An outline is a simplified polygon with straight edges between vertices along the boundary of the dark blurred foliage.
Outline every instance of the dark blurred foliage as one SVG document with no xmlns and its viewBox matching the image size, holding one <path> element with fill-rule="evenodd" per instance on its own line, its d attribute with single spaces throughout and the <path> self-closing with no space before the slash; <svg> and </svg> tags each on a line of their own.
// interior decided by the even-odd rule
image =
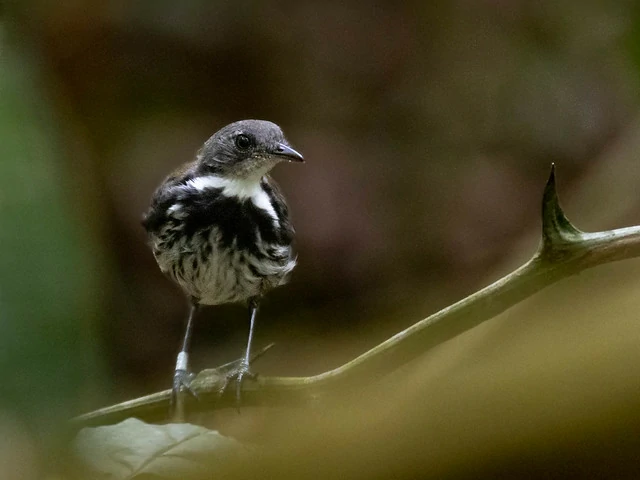
<svg viewBox="0 0 640 480">
<path fill-rule="evenodd" d="M 60 428 L 77 409 L 99 400 L 104 394 L 100 339 L 96 337 L 96 329 L 103 320 L 102 273 L 102 243 L 87 230 L 72 210 L 71 202 L 81 202 L 80 198 L 71 199 L 66 193 L 76 190 L 66 171 L 64 159 L 65 139 L 58 125 L 59 113 L 54 111 L 40 81 L 44 72 L 30 49 L 18 43 L 3 28 L 2 37 L 0 88 L 0 158 L 0 251 L 0 320 L 0 428 L 3 438 L 0 442 L 0 468 L 3 478 L 26 478 L 38 469 L 38 452 L 49 451 L 48 462 L 58 456 Z"/>
<path fill-rule="evenodd" d="M 640 222 L 635 145 L 640 134 L 637 118 L 640 31 L 637 2 L 496 0 L 431 2 L 188 1 L 96 2 L 31 0 L 2 6 L 2 55 L 0 203 L 3 242 L 0 277 L 0 312 L 8 321 L 2 324 L 3 386 L 15 394 L 14 405 L 30 408 L 24 388 L 39 398 L 55 384 L 66 409 L 80 411 L 167 387 L 187 307 L 181 292 L 158 272 L 139 222 L 154 188 L 173 168 L 190 159 L 204 140 L 221 126 L 244 117 L 277 121 L 308 163 L 277 168 L 274 174 L 288 197 L 296 226 L 299 264 L 289 285 L 268 295 L 258 321 L 257 344 L 278 343 L 257 369 L 265 374 L 308 375 L 336 366 L 409 324 L 483 286 L 523 260 L 534 248 L 541 191 L 551 162 L 558 166 L 562 194 L 587 223 L 596 230 Z M 204 310 L 196 327 L 193 359 L 196 368 L 220 364 L 240 354 L 248 324 L 245 310 L 232 306 Z"/>
</svg>

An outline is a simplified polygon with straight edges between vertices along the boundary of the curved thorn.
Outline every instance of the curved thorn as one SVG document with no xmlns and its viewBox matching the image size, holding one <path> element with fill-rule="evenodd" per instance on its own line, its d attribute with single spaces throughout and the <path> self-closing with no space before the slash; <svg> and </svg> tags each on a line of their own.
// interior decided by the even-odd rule
<svg viewBox="0 0 640 480">
<path fill-rule="evenodd" d="M 560 206 L 557 193 L 555 175 L 555 164 L 552 163 L 549 178 L 545 187 L 542 203 L 542 232 L 543 246 L 549 247 L 559 243 L 566 243 L 575 240 L 582 232 L 578 229 L 568 220 Z"/>
</svg>

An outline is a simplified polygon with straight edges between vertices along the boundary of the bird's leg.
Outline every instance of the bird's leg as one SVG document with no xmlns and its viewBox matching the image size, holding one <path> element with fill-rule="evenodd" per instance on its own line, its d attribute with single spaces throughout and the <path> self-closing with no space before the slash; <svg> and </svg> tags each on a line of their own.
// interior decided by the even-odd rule
<svg viewBox="0 0 640 480">
<path fill-rule="evenodd" d="M 250 326 L 246 349 L 243 357 L 236 368 L 227 374 L 226 380 L 220 392 L 223 393 L 231 380 L 235 379 L 236 385 L 236 403 L 238 407 L 240 405 L 242 384 L 247 377 L 253 379 L 257 376 L 250 370 L 251 354 L 251 349 L 255 324 L 259 303 L 259 299 L 255 297 L 249 300 L 250 316 Z"/>
<path fill-rule="evenodd" d="M 250 300 L 249 304 L 250 312 L 250 325 L 248 338 L 245 352 L 243 360 L 242 365 L 248 368 L 250 363 L 251 357 L 251 349 L 254 332 L 255 321 L 258 309 L 259 301 L 255 298 Z"/>
<path fill-rule="evenodd" d="M 171 416 L 177 421 L 184 421 L 184 400 L 181 394 L 183 388 L 187 390 L 194 396 L 196 396 L 195 392 L 189 387 L 194 376 L 189 370 L 188 361 L 188 355 L 192 334 L 194 319 L 200 305 L 194 300 L 192 300 L 184 336 L 181 349 L 177 356 L 176 364 L 174 373 L 171 400 Z"/>
</svg>

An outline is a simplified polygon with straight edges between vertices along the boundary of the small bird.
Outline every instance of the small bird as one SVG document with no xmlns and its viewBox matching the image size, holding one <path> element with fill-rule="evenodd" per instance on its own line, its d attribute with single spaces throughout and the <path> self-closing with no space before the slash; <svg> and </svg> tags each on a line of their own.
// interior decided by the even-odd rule
<svg viewBox="0 0 640 480">
<path fill-rule="evenodd" d="M 143 218 L 143 225 L 147 232 L 154 256 L 161 270 L 180 286 L 188 297 L 191 306 L 181 348 L 177 358 L 173 380 L 172 403 L 174 413 L 183 388 L 189 389 L 193 374 L 189 371 L 188 358 L 194 318 L 200 306 L 240 302 L 246 302 L 250 310 L 250 324 L 246 350 L 239 365 L 229 377 L 236 380 L 236 396 L 239 403 L 242 380 L 255 376 L 250 369 L 251 346 L 259 301 L 266 292 L 285 283 L 296 262 L 291 248 L 294 235 L 287 204 L 277 185 L 267 173 L 281 161 L 304 162 L 303 156 L 290 146 L 279 126 L 269 121 L 243 120 L 225 126 L 209 138 L 197 153 L 195 160 L 182 166 L 166 178 L 153 194 L 150 207 Z"/>
</svg>

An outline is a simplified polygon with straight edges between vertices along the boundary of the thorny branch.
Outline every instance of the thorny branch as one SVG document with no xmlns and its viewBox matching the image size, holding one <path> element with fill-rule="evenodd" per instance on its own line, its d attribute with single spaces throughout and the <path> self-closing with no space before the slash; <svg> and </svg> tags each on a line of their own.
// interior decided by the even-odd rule
<svg viewBox="0 0 640 480">
<path fill-rule="evenodd" d="M 555 179 L 555 169 L 553 165 L 543 194 L 542 207 L 542 240 L 538 250 L 529 261 L 516 270 L 483 289 L 420 321 L 349 362 L 332 370 L 311 377 L 258 377 L 256 381 L 244 384 L 242 393 L 243 405 L 298 405 L 306 403 L 333 390 L 375 381 L 436 346 L 492 318 L 528 297 L 559 280 L 578 273 L 583 270 L 607 263 L 640 256 L 640 226 L 593 233 L 582 232 L 572 225 L 563 213 L 558 201 Z M 170 389 L 146 396 L 94 411 L 75 418 L 72 422 L 75 427 L 115 423 L 129 417 L 136 417 L 148 421 L 162 421 L 168 418 Z M 189 412 L 206 411 L 234 407 L 234 395 L 218 395 L 230 363 L 220 368 L 201 371 L 191 385 L 198 395 L 198 400 L 186 399 Z"/>
</svg>

